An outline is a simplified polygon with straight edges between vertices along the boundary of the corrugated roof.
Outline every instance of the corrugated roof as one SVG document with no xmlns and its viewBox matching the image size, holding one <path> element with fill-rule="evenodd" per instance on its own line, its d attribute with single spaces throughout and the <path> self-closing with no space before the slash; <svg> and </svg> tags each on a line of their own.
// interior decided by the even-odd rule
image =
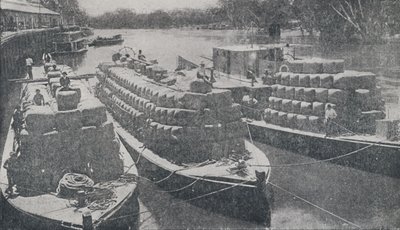
<svg viewBox="0 0 400 230">
<path fill-rule="evenodd" d="M 35 3 L 28 2 L 24 0 L 1 0 L 0 3 L 0 7 L 2 10 L 6 10 L 22 12 L 38 14 L 43 14 L 58 15 L 60 14 L 56 12 L 48 9 L 39 4 Z"/>
</svg>

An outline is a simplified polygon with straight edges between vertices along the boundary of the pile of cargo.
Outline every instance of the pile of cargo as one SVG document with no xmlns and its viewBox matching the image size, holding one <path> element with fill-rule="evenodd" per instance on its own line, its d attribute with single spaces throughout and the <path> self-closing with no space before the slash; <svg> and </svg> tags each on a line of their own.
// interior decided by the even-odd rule
<svg viewBox="0 0 400 230">
<path fill-rule="evenodd" d="M 146 147 L 152 150 L 162 157 L 177 163 L 184 163 L 201 162 L 208 159 L 213 159 L 217 160 L 232 154 L 240 155 L 245 153 L 244 138 L 247 133 L 246 124 L 241 121 L 241 106 L 232 102 L 231 91 L 213 89 L 202 80 L 195 80 L 190 83 L 190 90 L 180 90 L 162 83 L 152 75 L 148 77 L 129 68 L 103 63 L 99 67 L 98 77 L 100 81 L 98 92 L 99 98 L 112 109 L 116 119 L 121 123 L 123 127 L 144 143 Z"/>
<path fill-rule="evenodd" d="M 57 89 L 53 98 L 52 93 L 53 83 L 48 85 L 28 84 L 24 92 L 22 100 L 25 122 L 24 128 L 20 133 L 21 147 L 21 158 L 24 163 L 28 177 L 39 178 L 46 187 L 56 188 L 59 180 L 66 172 L 82 173 L 88 175 L 96 182 L 109 179 L 117 179 L 123 172 L 123 163 L 119 156 L 120 144 L 115 135 L 113 124 L 107 119 L 105 106 L 91 94 L 82 83 L 73 81 L 70 86 L 75 90 L 64 91 Z M 44 97 L 45 106 L 33 105 L 32 101 L 37 88 Z"/>
<path fill-rule="evenodd" d="M 272 88 L 272 95 L 268 100 L 268 107 L 265 111 L 265 120 L 269 123 L 290 128 L 319 133 L 324 131 L 324 127 L 323 123 L 325 114 L 326 105 L 331 104 L 336 111 L 338 115 L 337 121 L 339 129 L 351 130 L 354 132 L 375 133 L 375 121 L 379 119 L 385 119 L 383 104 L 379 88 L 376 85 L 376 78 L 374 74 L 370 73 L 351 71 L 344 71 L 344 64 L 342 60 L 327 60 L 314 58 L 306 60 L 294 60 L 281 67 L 281 71 L 286 71 L 277 73 L 273 76 L 268 76 L 264 82 Z"/>
</svg>

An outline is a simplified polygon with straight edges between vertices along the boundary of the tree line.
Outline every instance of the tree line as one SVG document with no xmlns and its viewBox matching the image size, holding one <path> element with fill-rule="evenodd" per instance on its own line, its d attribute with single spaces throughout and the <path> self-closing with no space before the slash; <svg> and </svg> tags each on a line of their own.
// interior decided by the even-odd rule
<svg viewBox="0 0 400 230">
<path fill-rule="evenodd" d="M 351 41 L 378 42 L 382 40 L 384 36 L 400 33 L 400 0 L 219 0 L 217 5 L 204 9 L 177 9 L 169 11 L 159 10 L 148 13 L 139 13 L 129 9 L 118 9 L 112 12 L 107 12 L 98 16 L 90 17 L 80 8 L 77 0 L 41 0 L 44 5 L 49 8 L 61 13 L 68 20 L 74 19 L 80 25 L 88 24 L 96 28 L 130 28 L 134 29 L 145 28 L 164 28 L 218 24 L 228 25 L 231 29 L 247 29 L 251 27 L 266 31 L 272 26 L 280 25 L 278 28 L 288 28 L 296 26 L 301 30 L 313 34 L 318 32 L 322 41 L 333 43 L 347 42 Z"/>
</svg>

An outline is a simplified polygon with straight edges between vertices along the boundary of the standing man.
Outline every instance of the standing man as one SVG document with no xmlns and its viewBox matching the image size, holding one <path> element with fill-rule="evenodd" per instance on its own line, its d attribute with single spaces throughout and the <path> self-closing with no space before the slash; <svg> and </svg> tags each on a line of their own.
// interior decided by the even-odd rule
<svg viewBox="0 0 400 230">
<path fill-rule="evenodd" d="M 36 93 L 33 98 L 33 101 L 35 105 L 39 106 L 43 106 L 45 105 L 44 96 L 41 94 L 39 89 L 36 89 Z"/>
<path fill-rule="evenodd" d="M 31 55 L 28 55 L 26 61 L 26 67 L 29 78 L 30 79 L 32 80 L 33 78 L 32 70 L 33 60 L 30 56 Z"/>
<path fill-rule="evenodd" d="M 336 111 L 332 108 L 331 104 L 328 104 L 326 109 L 325 112 L 325 117 L 326 133 L 326 137 L 331 136 L 333 134 L 334 120 L 336 119 L 337 115 Z"/>
<path fill-rule="evenodd" d="M 138 57 L 138 59 L 142 61 L 146 61 L 146 59 L 145 55 L 142 54 L 142 50 L 139 50 Z"/>
<path fill-rule="evenodd" d="M 63 71 L 62 76 L 60 79 L 60 84 L 62 87 L 61 91 L 62 90 L 69 90 L 70 81 L 69 77 L 68 77 L 66 72 L 64 72 Z"/>
<path fill-rule="evenodd" d="M 44 52 L 42 58 L 44 64 L 49 63 L 52 61 L 52 57 L 50 53 L 48 52 Z"/>
<path fill-rule="evenodd" d="M 5 161 L 3 166 L 7 171 L 8 187 L 5 192 L 8 194 L 12 195 L 14 193 L 13 189 L 14 185 L 16 185 L 15 179 L 18 175 L 18 153 L 17 153 L 13 151 L 13 152 L 10 153 L 10 157 Z"/>
</svg>

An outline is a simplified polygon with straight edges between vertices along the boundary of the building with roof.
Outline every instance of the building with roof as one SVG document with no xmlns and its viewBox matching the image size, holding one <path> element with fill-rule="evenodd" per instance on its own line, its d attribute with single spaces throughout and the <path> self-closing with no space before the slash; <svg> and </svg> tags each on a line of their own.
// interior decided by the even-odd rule
<svg viewBox="0 0 400 230">
<path fill-rule="evenodd" d="M 13 31 L 21 29 L 28 29 L 48 27 L 54 27 L 59 25 L 61 20 L 60 14 L 54 11 L 48 9 L 36 1 L 28 0 L 0 0 L 0 25 L 3 30 Z"/>
</svg>

